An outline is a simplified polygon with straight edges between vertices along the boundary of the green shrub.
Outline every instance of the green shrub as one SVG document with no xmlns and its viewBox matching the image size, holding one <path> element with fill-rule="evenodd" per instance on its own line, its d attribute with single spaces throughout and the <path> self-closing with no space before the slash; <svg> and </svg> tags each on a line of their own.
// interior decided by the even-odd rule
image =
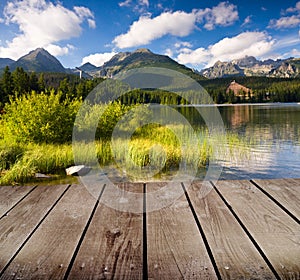
<svg viewBox="0 0 300 280">
<path fill-rule="evenodd" d="M 61 103 L 61 94 L 55 94 L 53 90 L 49 95 L 43 93 L 39 94 L 33 92 L 27 95 L 23 95 L 10 100 L 10 102 L 5 107 L 5 113 L 3 116 L 3 124 L 5 131 L 5 136 L 18 142 L 51 143 L 64 143 L 72 140 L 72 132 L 74 120 L 81 102 L 77 100 L 73 101 L 67 99 Z"/>
<path fill-rule="evenodd" d="M 130 106 L 122 104 L 118 101 L 117 101 L 106 104 L 97 104 L 90 106 L 83 104 L 76 119 L 75 127 L 77 131 L 80 140 L 86 140 L 84 135 L 89 135 L 95 137 L 92 139 L 103 140 L 107 140 L 111 138 L 114 129 L 119 121 L 123 118 L 125 118 L 122 123 L 123 124 L 120 128 L 122 132 L 128 130 L 128 126 L 134 126 L 138 127 L 141 121 L 147 118 L 151 115 L 151 111 L 149 110 L 147 105 L 132 105 Z M 94 132 L 94 135 L 90 134 Z"/>
</svg>

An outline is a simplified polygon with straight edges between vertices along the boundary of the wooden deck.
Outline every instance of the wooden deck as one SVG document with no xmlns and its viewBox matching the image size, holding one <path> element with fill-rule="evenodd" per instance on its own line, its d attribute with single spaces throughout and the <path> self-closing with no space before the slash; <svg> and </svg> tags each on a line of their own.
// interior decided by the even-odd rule
<svg viewBox="0 0 300 280">
<path fill-rule="evenodd" d="M 210 182 L 195 182 L 187 189 L 184 183 L 179 184 L 185 193 L 171 205 L 153 212 L 142 212 L 149 207 L 146 193 L 162 188 L 163 183 L 135 184 L 120 184 L 119 187 L 142 195 L 137 196 L 135 207 L 141 210 L 141 215 L 115 210 L 100 202 L 111 187 L 104 185 L 99 188 L 99 200 L 95 199 L 82 184 L 43 185 L 20 187 L 0 187 L 0 279 L 300 279 L 300 179 L 283 179 L 281 180 L 220 181 L 214 184 Z M 211 187 L 210 193 L 203 197 L 203 188 Z"/>
</svg>

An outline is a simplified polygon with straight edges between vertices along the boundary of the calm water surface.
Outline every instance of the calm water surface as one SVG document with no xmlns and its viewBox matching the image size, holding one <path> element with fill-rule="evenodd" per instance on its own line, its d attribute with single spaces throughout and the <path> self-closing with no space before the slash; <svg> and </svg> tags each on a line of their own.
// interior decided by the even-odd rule
<svg viewBox="0 0 300 280">
<path fill-rule="evenodd" d="M 292 103 L 294 104 L 272 104 L 250 105 L 220 106 L 219 110 L 225 125 L 226 130 L 234 132 L 244 136 L 248 139 L 252 139 L 253 144 L 249 145 L 246 152 L 247 156 L 242 158 L 220 159 L 219 164 L 223 166 L 223 171 L 221 177 L 224 179 L 238 179 L 261 178 L 300 178 L 300 104 Z"/>
<path fill-rule="evenodd" d="M 220 153 L 215 156 L 216 158 L 210 166 L 216 166 L 216 170 L 222 170 L 220 179 L 251 179 L 260 178 L 264 179 L 287 178 L 300 178 L 300 104 L 295 103 L 291 104 L 257 104 L 237 105 L 217 106 L 223 120 L 225 129 L 229 133 L 240 134 L 244 140 L 228 149 L 228 145 L 217 139 L 216 144 L 221 143 Z M 175 108 L 196 128 L 207 127 L 199 112 L 192 107 L 183 106 Z M 103 169 L 113 181 L 139 180 L 138 178 L 120 174 L 121 171 L 112 166 Z M 170 170 L 167 175 L 165 172 L 152 180 L 173 180 L 177 170 Z M 197 176 L 202 179 L 207 175 L 207 168 L 199 169 Z M 208 106 L 201 106 L 203 110 L 211 110 Z M 165 118 L 171 117 L 166 113 Z M 212 179 L 218 179 L 213 175 Z"/>
</svg>

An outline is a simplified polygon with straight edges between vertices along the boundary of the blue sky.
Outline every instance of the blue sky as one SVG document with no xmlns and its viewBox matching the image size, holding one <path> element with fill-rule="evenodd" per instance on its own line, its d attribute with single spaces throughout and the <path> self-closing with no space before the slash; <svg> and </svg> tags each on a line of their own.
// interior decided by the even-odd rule
<svg viewBox="0 0 300 280">
<path fill-rule="evenodd" d="M 217 60 L 226 61 L 252 55 L 260 59 L 296 57 L 300 57 L 300 2 L 288 0 L 283 1 L 257 0 L 250 1 L 242 0 L 222 1 L 190 0 L 175 0 L 171 1 L 159 0 L 137 0 L 103 1 L 63 0 L 59 1 L 45 0 L 0 0 L 0 57 L 7 57 L 15 59 L 38 47 L 43 47 L 58 58 L 65 67 L 76 67 L 87 61 L 99 66 L 109 59 L 116 53 L 122 51 L 132 51 L 138 48 L 147 48 L 156 53 L 169 55 L 178 62 L 197 69 L 213 65 Z"/>
</svg>

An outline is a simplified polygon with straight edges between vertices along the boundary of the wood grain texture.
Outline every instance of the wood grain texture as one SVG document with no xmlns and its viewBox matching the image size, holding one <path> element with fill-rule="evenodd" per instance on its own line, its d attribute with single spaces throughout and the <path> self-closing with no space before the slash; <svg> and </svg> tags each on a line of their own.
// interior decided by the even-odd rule
<svg viewBox="0 0 300 280">
<path fill-rule="evenodd" d="M 91 213 L 96 201 L 94 197 L 90 195 L 83 185 L 72 185 L 31 238 L 28 242 L 22 249 L 3 274 L 2 279 L 62 279 L 66 271 L 82 233 Z"/>
<path fill-rule="evenodd" d="M 214 269 L 202 239 L 187 201 L 183 194 L 179 199 L 175 201 L 170 205 L 156 211 L 147 213 L 147 235 L 148 273 L 149 279 L 217 279 Z M 149 183 L 147 186 L 147 192 L 153 192 L 164 186 L 153 183 Z M 174 188 L 180 191 L 181 185 L 174 183 Z M 165 199 L 169 200 L 166 193 L 165 197 L 157 197 L 158 200 Z M 155 203 L 152 199 L 151 203 Z M 146 203 L 149 203 L 148 198 Z"/>
<path fill-rule="evenodd" d="M 39 186 L 32 192 L 21 202 L 6 216 L 0 220 L 0 272 L 2 270 L 30 235 L 35 228 L 44 217 L 48 211 L 68 186 L 64 185 L 61 185 L 59 186 Z"/>
<path fill-rule="evenodd" d="M 125 209 L 124 204 L 126 200 L 126 195 L 121 191 L 136 192 L 132 195 L 136 197 L 135 203 L 141 213 L 143 203 L 141 195 L 143 190 L 142 184 L 128 184 L 120 186 L 121 193 L 114 193 L 113 189 L 108 184 L 105 188 L 102 198 L 98 207 L 79 251 L 69 276 L 68 279 L 142 279 L 142 252 L 142 214 L 134 214 L 110 208 L 101 202 L 102 199 L 106 199 L 108 202 L 109 197 L 115 199 L 123 197 L 120 203 L 120 209 Z"/>
<path fill-rule="evenodd" d="M 211 249 L 216 263 L 223 280 L 224 279 L 275 279 L 275 277 L 257 250 L 223 201 L 212 187 L 208 181 L 201 181 L 191 185 L 186 189 L 199 220 L 202 226 Z M 204 195 L 203 189 L 211 190 Z"/>
<path fill-rule="evenodd" d="M 217 188 L 227 201 L 254 238 L 279 275 L 283 279 L 300 279 L 300 226 L 272 201 L 248 181 L 220 181 L 216 184 Z"/>
<path fill-rule="evenodd" d="M 282 205 L 295 216 L 300 220 L 300 179 L 277 179 L 275 180 L 252 180 L 256 183 Z"/>
<path fill-rule="evenodd" d="M 4 186 L 0 187 L 0 218 L 25 196 L 35 187 L 33 186 Z"/>
<path fill-rule="evenodd" d="M 219 181 L 215 187 L 229 204 L 229 208 L 216 191 L 209 186 L 203 188 L 196 184 L 187 189 L 189 201 L 184 195 L 174 201 L 172 194 L 182 190 L 181 183 L 173 184 L 171 189 L 163 193 L 154 192 L 163 188 L 164 183 L 149 183 L 146 188 L 153 196 L 148 193 L 146 197 L 147 208 L 158 210 L 143 214 L 144 201 L 143 184 L 122 184 L 116 189 L 106 186 L 98 205 L 96 198 L 102 190 L 103 185 L 98 183 L 88 189 L 81 185 L 72 185 L 68 190 L 67 185 L 53 186 L 39 186 L 32 191 L 23 189 L 19 191 L 10 188 L 4 189 L 0 188 L 0 205 L 8 196 L 12 200 L 4 208 L 12 210 L 0 220 L 0 279 L 63 279 L 67 274 L 69 279 L 144 279 L 147 274 L 149 279 L 216 279 L 216 274 L 207 248 L 211 250 L 214 260 L 223 279 L 274 279 L 273 275 L 237 220 L 241 221 L 282 279 L 300 279 L 300 225 L 260 190 L 248 181 Z M 297 206 L 299 198 L 298 188 L 300 180 L 287 179 L 278 181 L 256 181 L 287 209 L 295 215 L 299 209 Z M 206 247 L 189 204 L 190 202 L 208 243 Z M 135 213 L 125 212 L 130 207 Z M 237 216 L 232 215 L 231 208 Z M 143 229 L 143 222 L 147 223 Z"/>
</svg>

